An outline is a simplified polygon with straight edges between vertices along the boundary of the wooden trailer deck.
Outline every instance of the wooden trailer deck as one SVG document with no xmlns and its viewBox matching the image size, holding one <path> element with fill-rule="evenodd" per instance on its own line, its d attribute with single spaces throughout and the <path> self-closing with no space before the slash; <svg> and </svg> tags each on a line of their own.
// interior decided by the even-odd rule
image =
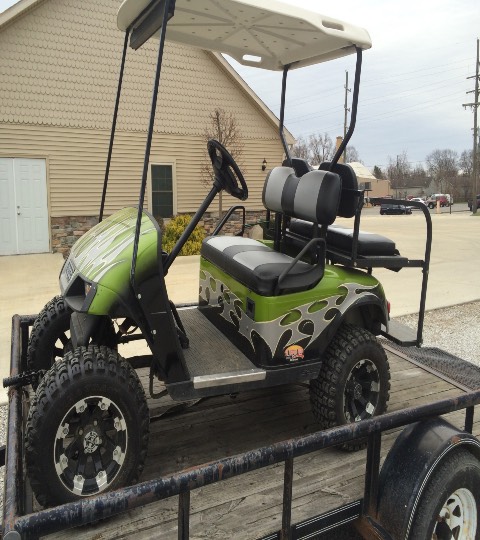
<svg viewBox="0 0 480 540">
<path fill-rule="evenodd" d="M 149 403 L 153 414 L 170 411 L 151 425 L 150 448 L 142 481 L 162 476 L 221 458 L 319 430 L 311 412 L 307 386 L 286 385 L 281 387 L 230 396 L 215 397 L 194 404 L 177 414 L 172 414 L 172 402 L 167 398 Z M 281 463 L 192 491 L 190 505 L 190 539 L 255 539 L 281 529 L 284 467 Z M 294 464 L 292 523 L 296 523 L 347 503 L 362 498 L 366 451 L 348 453 L 331 448 L 296 458 Z M 51 539 L 103 540 L 128 538 L 145 539 L 177 539 L 178 500 L 176 496 L 112 518 L 92 526 L 87 526 L 47 536 Z M 392 374 L 389 412 L 462 394 L 463 388 L 403 358 L 401 354 L 389 348 L 388 353 Z M 382 436 L 382 460 L 400 431 L 395 430 Z M 460 410 L 445 417 L 462 428 L 466 412 Z M 474 435 L 480 435 L 480 421 L 477 417 L 473 431 Z M 146 369 L 139 372 L 148 389 L 148 373 Z"/>
</svg>

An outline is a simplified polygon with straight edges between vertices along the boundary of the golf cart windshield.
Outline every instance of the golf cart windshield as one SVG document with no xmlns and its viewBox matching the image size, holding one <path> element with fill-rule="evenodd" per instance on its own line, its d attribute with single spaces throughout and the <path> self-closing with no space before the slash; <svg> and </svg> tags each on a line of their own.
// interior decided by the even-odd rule
<svg viewBox="0 0 480 540">
<path fill-rule="evenodd" d="M 241 64 L 273 70 L 283 70 L 286 65 L 295 68 L 327 61 L 354 53 L 356 48 L 367 49 L 371 47 L 370 36 L 365 29 L 328 17 L 273 0 L 176 0 L 174 7 L 175 15 L 167 26 L 166 40 L 185 44 L 203 49 L 229 54 Z M 118 29 L 131 32 L 130 46 L 137 49 L 152 36 L 158 37 L 163 18 L 165 0 L 125 0 L 119 10 L 117 19 Z"/>
</svg>

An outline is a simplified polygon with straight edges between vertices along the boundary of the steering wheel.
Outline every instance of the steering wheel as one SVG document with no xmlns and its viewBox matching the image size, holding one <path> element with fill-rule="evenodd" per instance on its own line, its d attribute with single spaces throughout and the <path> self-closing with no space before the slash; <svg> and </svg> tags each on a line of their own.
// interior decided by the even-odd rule
<svg viewBox="0 0 480 540">
<path fill-rule="evenodd" d="M 248 189 L 244 177 L 234 159 L 225 147 L 221 143 L 214 139 L 209 139 L 207 146 L 208 152 L 211 160 L 216 180 L 227 193 L 243 201 L 248 198 Z"/>
</svg>

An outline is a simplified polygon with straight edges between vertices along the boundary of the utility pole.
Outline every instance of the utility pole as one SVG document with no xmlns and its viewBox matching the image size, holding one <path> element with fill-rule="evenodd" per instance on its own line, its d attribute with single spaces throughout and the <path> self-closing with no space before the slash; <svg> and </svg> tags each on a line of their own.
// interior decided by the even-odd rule
<svg viewBox="0 0 480 540">
<path fill-rule="evenodd" d="M 462 104 L 464 108 L 471 107 L 474 113 L 473 144 L 473 163 L 472 186 L 472 211 L 475 215 L 477 212 L 477 201 L 476 197 L 477 193 L 477 178 L 479 166 L 478 159 L 478 108 L 480 104 L 479 101 L 479 68 L 480 64 L 479 51 L 479 40 L 477 37 L 476 64 L 476 74 L 473 76 L 467 77 L 467 79 L 475 79 L 475 89 L 466 93 L 474 93 L 475 98 L 473 103 Z"/>
<path fill-rule="evenodd" d="M 348 108 L 348 93 L 352 91 L 348 87 L 348 71 L 346 71 L 346 80 L 344 88 L 345 88 L 345 92 L 344 111 L 345 111 L 344 116 L 344 140 L 345 140 L 347 132 L 347 124 L 348 118 L 347 114 L 350 110 L 350 108 Z M 345 164 L 347 155 L 346 157 L 347 148 L 345 147 L 343 154 L 343 160 Z"/>
</svg>

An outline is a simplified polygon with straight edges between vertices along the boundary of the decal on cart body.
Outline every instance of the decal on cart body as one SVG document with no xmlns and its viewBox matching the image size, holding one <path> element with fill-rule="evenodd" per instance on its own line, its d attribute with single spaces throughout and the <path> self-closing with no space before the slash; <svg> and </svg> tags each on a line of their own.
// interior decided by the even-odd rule
<svg viewBox="0 0 480 540">
<path fill-rule="evenodd" d="M 368 286 L 357 283 L 345 283 L 338 286 L 338 291 L 345 290 L 346 294 L 337 294 L 296 307 L 278 318 L 270 321 L 254 321 L 243 311 L 241 300 L 221 281 L 212 276 L 209 272 L 201 270 L 205 277 L 200 276 L 200 298 L 209 306 L 222 308 L 220 315 L 228 322 L 238 327 L 238 332 L 249 340 L 254 350 L 255 348 L 252 336 L 253 331 L 260 336 L 268 346 L 273 356 L 282 337 L 287 333 L 291 335 L 284 347 L 286 348 L 308 338 L 308 343 L 303 349 L 307 349 L 318 338 L 337 315 L 345 313 L 349 308 L 361 298 L 370 297 L 378 300 L 377 296 L 371 292 L 377 285 Z M 295 312 L 300 314 L 293 323 L 283 323 L 288 315 Z M 313 324 L 313 332 L 304 332 L 299 328 L 309 321 Z M 320 309 L 315 309 L 320 302 L 327 304 Z M 218 295 L 218 291 L 223 291 L 222 295 Z"/>
<path fill-rule="evenodd" d="M 291 362 L 296 362 L 294 361 L 300 360 L 304 358 L 304 348 L 299 345 L 295 344 L 288 347 L 284 350 L 284 353 L 285 359 Z"/>
</svg>

